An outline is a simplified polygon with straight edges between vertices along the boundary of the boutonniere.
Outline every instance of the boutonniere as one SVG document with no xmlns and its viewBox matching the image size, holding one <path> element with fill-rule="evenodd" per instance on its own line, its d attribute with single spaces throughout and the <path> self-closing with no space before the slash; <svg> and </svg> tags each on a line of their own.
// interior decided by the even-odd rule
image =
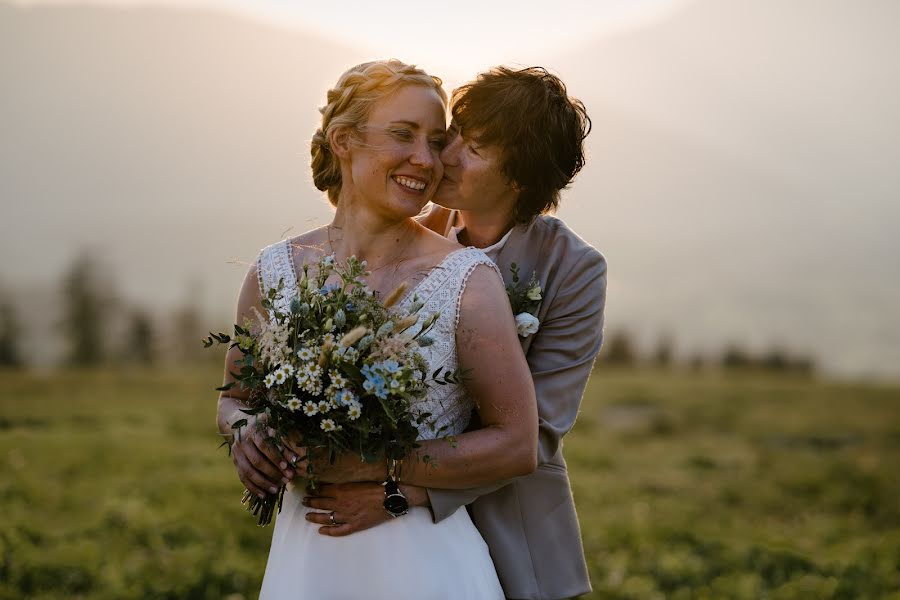
<svg viewBox="0 0 900 600">
<path fill-rule="evenodd" d="M 512 282 L 506 286 L 508 296 L 515 318 L 518 335 L 524 338 L 537 332 L 541 322 L 537 319 L 536 314 L 542 299 L 542 288 L 534 271 L 527 283 L 523 283 L 520 279 L 517 263 L 511 263 L 510 270 L 512 277 Z"/>
</svg>

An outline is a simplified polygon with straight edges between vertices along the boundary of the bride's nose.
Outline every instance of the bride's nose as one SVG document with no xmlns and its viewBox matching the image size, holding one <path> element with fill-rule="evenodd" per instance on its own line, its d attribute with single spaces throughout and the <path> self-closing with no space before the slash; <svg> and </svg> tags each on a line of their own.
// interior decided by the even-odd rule
<svg viewBox="0 0 900 600">
<path fill-rule="evenodd" d="M 409 160 L 411 164 L 424 168 L 433 169 L 438 159 L 436 150 L 432 146 L 428 140 L 420 138 L 415 144 Z"/>
</svg>

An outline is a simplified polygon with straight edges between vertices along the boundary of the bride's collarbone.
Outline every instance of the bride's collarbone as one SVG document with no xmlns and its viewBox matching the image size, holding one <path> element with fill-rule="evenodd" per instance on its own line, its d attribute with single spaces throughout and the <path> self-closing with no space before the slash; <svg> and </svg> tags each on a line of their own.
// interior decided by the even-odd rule
<svg viewBox="0 0 900 600">
<path fill-rule="evenodd" d="M 394 262 L 379 266 L 375 266 L 364 279 L 369 288 L 381 298 L 385 298 L 400 286 L 405 284 L 407 292 L 414 288 L 426 278 L 433 268 L 441 263 L 447 254 L 433 253 L 405 258 Z M 294 251 L 293 256 L 294 268 L 298 278 L 302 277 L 305 269 L 307 277 L 316 277 L 318 273 L 318 262 L 327 253 L 322 249 L 317 250 L 308 246 Z M 337 283 L 341 280 L 333 273 L 326 283 Z"/>
</svg>

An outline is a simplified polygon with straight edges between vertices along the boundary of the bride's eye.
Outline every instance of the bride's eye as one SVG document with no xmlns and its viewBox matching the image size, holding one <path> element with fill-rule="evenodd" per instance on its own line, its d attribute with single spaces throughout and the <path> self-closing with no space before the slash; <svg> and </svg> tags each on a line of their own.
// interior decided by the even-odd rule
<svg viewBox="0 0 900 600">
<path fill-rule="evenodd" d="M 434 149 L 438 150 L 442 150 L 447 144 L 447 140 L 446 136 L 440 136 L 429 139 L 429 143 Z"/>
<path fill-rule="evenodd" d="M 401 141 L 408 142 L 413 141 L 414 137 L 411 131 L 407 129 L 393 129 L 389 131 L 393 137 Z"/>
</svg>

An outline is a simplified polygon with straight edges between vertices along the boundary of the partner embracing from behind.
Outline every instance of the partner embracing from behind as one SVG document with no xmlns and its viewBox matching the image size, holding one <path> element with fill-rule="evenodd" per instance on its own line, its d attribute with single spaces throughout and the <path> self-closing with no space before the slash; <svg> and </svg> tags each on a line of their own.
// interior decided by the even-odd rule
<svg viewBox="0 0 900 600">
<path fill-rule="evenodd" d="M 499 270 L 481 250 L 463 247 L 425 228 L 414 219 L 433 196 L 444 172 L 439 156 L 446 138 L 446 96 L 438 79 L 396 60 L 361 64 L 347 71 L 328 94 L 321 125 L 312 142 L 313 179 L 336 208 L 333 223 L 265 248 L 247 274 L 238 299 L 237 323 L 263 312 L 266 290 L 282 285 L 286 296 L 322 257 L 331 254 L 338 263 L 354 256 L 367 262 L 369 288 L 383 297 L 406 281 L 411 289 L 395 306 L 409 312 L 411 305 L 421 303 L 425 314 L 437 316 L 428 335 L 433 343 L 419 349 L 430 371 L 473 367 L 466 380 L 432 387 L 413 409 L 432 416 L 419 426 L 420 449 L 401 461 L 362 462 L 357 454 L 339 455 L 334 468 L 356 481 L 388 481 L 401 463 L 403 484 L 439 489 L 472 488 L 530 473 L 536 466 L 538 420 L 534 389 Z M 286 462 L 288 454 L 268 443 L 264 416 L 243 413 L 249 398 L 235 386 L 220 396 L 218 416 L 220 432 L 230 436 L 234 423 L 248 419 L 232 443 L 233 459 L 248 491 L 261 496 L 272 492 L 271 481 L 288 482 L 281 511 L 278 515 L 260 598 L 504 598 L 487 546 L 462 505 L 436 524 L 429 508 L 414 506 L 399 518 L 347 537 L 323 536 L 308 522 L 310 510 L 302 504 L 304 479 Z M 242 353 L 236 346 L 226 356 L 226 386 L 232 379 L 229 370 Z M 480 417 L 479 428 L 466 431 L 473 408 Z M 431 457 L 428 464 L 418 459 L 421 454 Z"/>
<path fill-rule="evenodd" d="M 437 524 L 465 504 L 488 546 L 507 599 L 561 600 L 589 592 L 591 588 L 561 440 L 574 424 L 580 402 L 602 340 L 606 286 L 606 260 L 559 219 L 547 214 L 559 204 L 561 190 L 568 186 L 585 164 L 584 140 L 591 127 L 583 103 L 569 96 L 561 79 L 539 67 L 515 69 L 496 66 L 453 92 L 448 142 L 440 154 L 445 174 L 433 201 L 435 205 L 420 222 L 450 239 L 481 248 L 501 269 L 520 328 L 520 340 L 535 386 L 539 417 L 538 468 L 531 474 L 466 489 L 403 487 L 412 504 L 430 506 Z M 341 526 L 320 528 L 321 535 L 352 535 L 390 519 L 381 506 L 379 482 L 361 483 L 353 473 L 329 472 L 329 484 L 320 486 L 305 502 L 322 512 L 310 516 L 319 525 L 328 525 L 328 515 L 336 515 Z"/>
</svg>

